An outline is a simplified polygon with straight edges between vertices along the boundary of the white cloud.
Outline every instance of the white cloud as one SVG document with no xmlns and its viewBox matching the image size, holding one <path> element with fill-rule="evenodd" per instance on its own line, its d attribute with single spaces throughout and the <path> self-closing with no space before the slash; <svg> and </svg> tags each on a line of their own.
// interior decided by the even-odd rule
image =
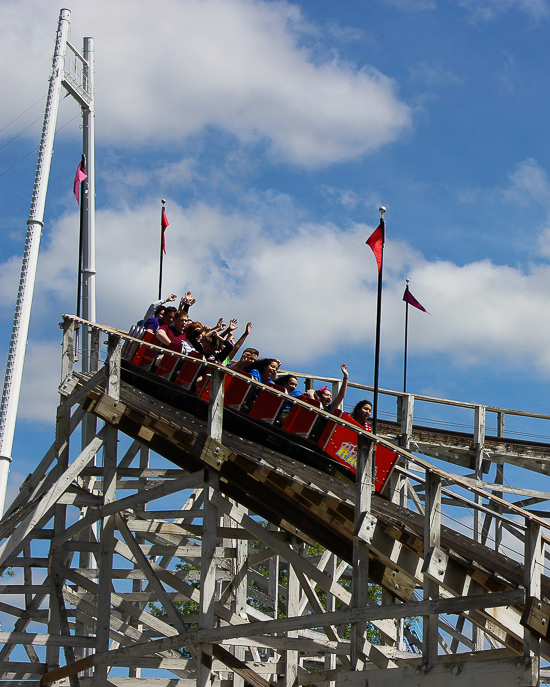
<svg viewBox="0 0 550 687">
<path fill-rule="evenodd" d="M 469 10 L 472 14 L 473 19 L 478 20 L 491 20 L 495 18 L 499 15 L 510 10 L 515 9 L 524 12 L 532 19 L 539 20 L 546 16 L 549 11 L 549 6 L 547 0 L 460 0 L 459 4 Z"/>
<path fill-rule="evenodd" d="M 409 68 L 409 72 L 413 81 L 419 81 L 431 85 L 451 85 L 463 83 L 464 79 L 456 75 L 452 72 L 444 67 L 442 63 L 436 62 L 429 64 L 425 62 L 420 62 Z"/>
<path fill-rule="evenodd" d="M 383 0 L 388 4 L 395 6 L 400 9 L 410 11 L 415 11 L 434 10 L 437 6 L 435 0 Z"/>
<path fill-rule="evenodd" d="M 18 410 L 18 419 L 36 422 L 52 423 L 55 418 L 55 409 L 59 402 L 58 386 L 60 382 L 61 354 L 61 335 L 59 341 L 55 342 L 40 340 L 31 340 L 26 351 L 23 379 Z"/>
<path fill-rule="evenodd" d="M 500 203 L 504 202 L 531 208 L 533 204 L 550 212 L 550 185 L 546 171 L 534 158 L 526 158 L 509 174 L 506 184 L 490 188 L 474 187 L 463 189 L 457 192 L 458 199 L 464 203 Z"/>
<path fill-rule="evenodd" d="M 309 167 L 357 157 L 396 138 L 410 123 L 410 109 L 396 98 L 394 83 L 368 64 L 360 68 L 334 60 L 318 62 L 299 42 L 308 30 L 297 6 L 284 2 L 267 2 L 263 0 L 168 0 L 159 6 L 144 0 L 93 1 L 73 0 L 72 9 L 72 41 L 78 45 L 80 36 L 93 36 L 95 41 L 97 116 L 97 140 L 123 145 L 179 142 L 209 126 L 223 129 L 244 143 L 268 142 L 271 153 L 277 158 Z M 24 99 L 30 94 L 43 92 L 51 59 L 58 6 L 53 0 L 29 0 L 24 3 L 5 0 L 0 28 L 0 63 L 3 75 L 0 91 L 6 118 L 16 115 L 29 104 Z"/>
<path fill-rule="evenodd" d="M 508 188 L 504 189 L 504 196 L 508 201 L 521 203 L 523 205 L 528 205 L 533 201 L 550 206 L 550 186 L 546 172 L 533 158 L 528 158 L 519 164 L 515 171 L 510 175 L 510 184 Z"/>
<path fill-rule="evenodd" d="M 209 324 L 221 317 L 238 317 L 241 327 L 250 319 L 254 328 L 249 341 L 267 355 L 279 356 L 288 367 L 313 367 L 316 359 L 343 346 L 363 346 L 373 339 L 376 292 L 375 260 L 365 243 L 373 228 L 358 224 L 345 229 L 329 224 L 313 224 L 300 219 L 289 198 L 253 196 L 247 209 L 229 211 L 199 202 L 185 210 L 171 200 L 163 290 L 180 294 L 190 287 L 198 298 L 191 315 Z M 523 269 L 482 260 L 461 266 L 443 260 L 429 261 L 407 244 L 389 240 L 386 248 L 383 329 L 384 354 L 400 353 L 402 345 L 404 279 L 408 276 L 412 293 L 432 314 L 411 311 L 410 344 L 416 355 L 442 356 L 459 366 L 497 363 L 503 367 L 524 367 L 550 377 L 550 324 L 546 315 L 550 307 L 550 267 L 546 262 Z M 158 268 L 158 205 L 148 203 L 131 208 L 104 210 L 97 212 L 98 321 L 126 328 L 142 316 L 147 304 L 156 297 Z M 23 391 L 22 412 L 25 417 L 51 419 L 57 399 L 59 342 L 40 341 L 36 334 L 57 319 L 61 312 L 74 312 L 77 213 L 71 210 L 54 227 L 42 246 Z M 286 206 L 287 220 L 279 227 L 277 203 Z"/>
</svg>

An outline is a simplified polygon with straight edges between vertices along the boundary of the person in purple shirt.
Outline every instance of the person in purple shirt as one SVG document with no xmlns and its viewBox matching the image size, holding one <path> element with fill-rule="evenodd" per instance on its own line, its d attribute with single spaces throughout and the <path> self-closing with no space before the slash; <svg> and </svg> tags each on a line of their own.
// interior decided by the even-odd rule
<svg viewBox="0 0 550 687">
<path fill-rule="evenodd" d="M 173 322 L 175 314 L 177 311 L 176 307 L 171 306 L 164 308 L 163 306 L 159 306 L 160 309 L 162 309 L 163 313 L 161 316 L 156 316 L 148 319 L 144 324 L 144 328 L 148 331 L 152 331 L 155 335 L 161 325 L 169 325 Z"/>
<path fill-rule="evenodd" d="M 157 300 L 150 304 L 143 318 L 140 322 L 143 324 L 154 317 L 158 317 L 158 309 L 164 309 L 169 302 L 173 301 L 177 298 L 176 294 L 172 294 L 163 300 Z"/>
</svg>

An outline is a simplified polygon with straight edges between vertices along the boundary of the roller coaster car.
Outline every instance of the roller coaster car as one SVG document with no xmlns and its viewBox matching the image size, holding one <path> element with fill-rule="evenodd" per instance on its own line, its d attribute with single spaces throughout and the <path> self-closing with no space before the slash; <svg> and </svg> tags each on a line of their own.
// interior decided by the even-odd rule
<svg viewBox="0 0 550 687">
<path fill-rule="evenodd" d="M 335 418 L 340 417 L 349 423 L 361 427 L 352 417 L 337 410 L 333 421 L 309 408 L 294 403 L 293 397 L 274 394 L 272 390 L 284 392 L 284 388 L 277 386 L 261 388 L 249 383 L 250 375 L 233 376 L 226 374 L 224 385 L 224 406 L 223 429 L 244 439 L 279 452 L 334 476 L 355 482 L 358 435 L 351 428 L 338 423 Z M 206 420 L 210 390 L 210 372 L 200 354 L 194 352 L 182 362 L 168 352 L 160 355 L 144 346 L 138 346 L 122 363 L 122 377 L 127 383 L 200 419 Z M 375 461 L 375 491 L 382 494 L 397 460 L 397 454 L 384 446 L 377 444 Z M 321 407 L 318 401 L 307 399 L 312 406 Z M 143 341 L 148 339 L 146 331 Z"/>
</svg>

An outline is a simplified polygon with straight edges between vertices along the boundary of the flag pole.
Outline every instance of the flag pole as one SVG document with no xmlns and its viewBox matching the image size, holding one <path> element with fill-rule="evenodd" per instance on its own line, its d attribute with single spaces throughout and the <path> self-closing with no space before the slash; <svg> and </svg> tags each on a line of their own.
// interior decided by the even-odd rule
<svg viewBox="0 0 550 687">
<path fill-rule="evenodd" d="M 406 393 L 407 373 L 407 363 L 408 341 L 408 324 L 409 304 L 408 300 L 405 300 L 406 305 L 405 320 L 404 350 L 404 373 L 403 392 Z M 409 283 L 409 279 L 406 279 L 406 293 L 409 289 L 408 285 Z"/>
<path fill-rule="evenodd" d="M 373 433 L 377 434 L 378 413 L 379 377 L 380 349 L 381 329 L 382 284 L 383 282 L 383 249 L 380 258 L 380 263 L 378 275 L 377 304 L 376 332 L 375 355 L 374 378 L 373 409 Z M 380 226 L 382 234 L 382 250 L 385 242 L 385 222 L 384 215 L 386 208 L 382 206 L 378 209 L 381 215 L 380 222 Z"/>
<path fill-rule="evenodd" d="M 159 285 L 158 298 L 160 301 L 161 297 L 162 286 L 163 264 L 164 238 L 163 218 L 166 200 L 162 198 L 161 203 L 162 203 L 161 216 L 161 227 L 160 250 L 160 258 L 159 281 Z"/>
</svg>

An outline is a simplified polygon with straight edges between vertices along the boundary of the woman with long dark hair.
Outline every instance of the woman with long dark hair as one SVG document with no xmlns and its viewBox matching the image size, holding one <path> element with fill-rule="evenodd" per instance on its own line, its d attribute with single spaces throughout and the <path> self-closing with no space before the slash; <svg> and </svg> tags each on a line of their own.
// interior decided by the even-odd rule
<svg viewBox="0 0 550 687">
<path fill-rule="evenodd" d="M 371 417 L 372 411 L 372 405 L 371 401 L 365 399 L 357 403 L 352 412 L 351 417 L 359 424 L 369 431 L 372 431 L 370 424 L 366 421 Z"/>
</svg>

